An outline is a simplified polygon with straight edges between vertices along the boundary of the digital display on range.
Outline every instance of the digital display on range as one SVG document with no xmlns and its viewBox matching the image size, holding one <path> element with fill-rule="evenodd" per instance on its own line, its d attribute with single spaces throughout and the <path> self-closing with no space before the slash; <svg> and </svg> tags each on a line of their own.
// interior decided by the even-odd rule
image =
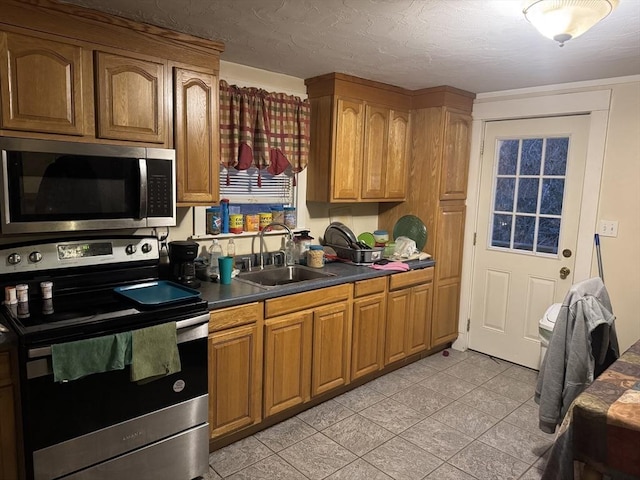
<svg viewBox="0 0 640 480">
<path fill-rule="evenodd" d="M 73 244 L 57 245 L 58 257 L 60 260 L 93 257 L 113 254 L 113 248 L 111 242 L 102 242 L 98 243 L 81 243 Z"/>
</svg>

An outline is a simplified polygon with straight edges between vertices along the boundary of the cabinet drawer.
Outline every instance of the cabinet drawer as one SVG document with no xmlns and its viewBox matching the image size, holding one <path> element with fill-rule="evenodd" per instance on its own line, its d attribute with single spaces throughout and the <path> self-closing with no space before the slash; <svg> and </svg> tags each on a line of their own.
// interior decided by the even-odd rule
<svg viewBox="0 0 640 480">
<path fill-rule="evenodd" d="M 303 310 L 309 309 L 327 304 L 350 299 L 352 292 L 352 284 L 350 283 L 321 289 L 285 296 L 268 300 L 265 303 L 265 318 L 269 318 L 276 316 Z"/>
<path fill-rule="evenodd" d="M 11 376 L 10 357 L 8 352 L 0 353 L 0 385 L 6 385 L 11 383 Z"/>
<path fill-rule="evenodd" d="M 376 293 L 382 292 L 386 289 L 387 277 L 380 277 L 372 279 L 359 281 L 355 282 L 354 287 L 354 297 L 356 298 Z"/>
<path fill-rule="evenodd" d="M 409 271 L 392 275 L 390 278 L 389 290 L 392 291 L 397 289 L 406 287 L 431 281 L 433 280 L 433 267 L 429 267 L 422 269 Z"/>
<path fill-rule="evenodd" d="M 209 332 L 213 332 L 223 330 L 230 328 L 255 322 L 262 318 L 262 302 L 255 302 L 253 303 L 227 308 L 210 312 Z"/>
</svg>

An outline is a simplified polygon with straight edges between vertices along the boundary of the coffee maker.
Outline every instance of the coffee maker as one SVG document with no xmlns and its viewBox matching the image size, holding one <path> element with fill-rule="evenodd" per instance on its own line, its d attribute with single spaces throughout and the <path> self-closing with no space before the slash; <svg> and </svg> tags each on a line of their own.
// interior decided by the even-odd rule
<svg viewBox="0 0 640 480">
<path fill-rule="evenodd" d="M 194 260 L 197 257 L 199 245 L 195 242 L 189 241 L 171 241 L 169 244 L 169 258 L 171 265 L 172 279 L 181 284 L 193 288 L 199 288 L 200 282 L 196 277 L 196 272 Z"/>
</svg>

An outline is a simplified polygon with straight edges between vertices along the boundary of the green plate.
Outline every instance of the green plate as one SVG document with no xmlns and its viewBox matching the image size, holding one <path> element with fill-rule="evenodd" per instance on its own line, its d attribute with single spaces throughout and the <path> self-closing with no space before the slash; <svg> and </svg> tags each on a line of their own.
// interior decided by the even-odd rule
<svg viewBox="0 0 640 480">
<path fill-rule="evenodd" d="M 359 241 L 361 241 L 368 245 L 371 248 L 373 248 L 375 244 L 375 240 L 373 234 L 369 232 L 363 232 L 357 237 Z"/>
<path fill-rule="evenodd" d="M 421 219 L 413 215 L 405 215 L 397 221 L 393 229 L 393 234 L 394 240 L 401 236 L 408 237 L 416 242 L 416 248 L 420 251 L 422 251 L 427 241 L 427 230 L 425 225 L 421 220 Z"/>
</svg>

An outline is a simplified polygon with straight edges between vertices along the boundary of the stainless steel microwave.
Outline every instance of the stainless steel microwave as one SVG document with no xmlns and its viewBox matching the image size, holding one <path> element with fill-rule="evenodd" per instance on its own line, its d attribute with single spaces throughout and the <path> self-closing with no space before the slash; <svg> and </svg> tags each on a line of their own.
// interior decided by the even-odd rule
<svg viewBox="0 0 640 480">
<path fill-rule="evenodd" d="M 0 137 L 2 206 L 0 227 L 3 234 L 13 234 L 174 226 L 176 222 L 175 150 L 169 149 L 90 144 L 33 139 Z"/>
</svg>

